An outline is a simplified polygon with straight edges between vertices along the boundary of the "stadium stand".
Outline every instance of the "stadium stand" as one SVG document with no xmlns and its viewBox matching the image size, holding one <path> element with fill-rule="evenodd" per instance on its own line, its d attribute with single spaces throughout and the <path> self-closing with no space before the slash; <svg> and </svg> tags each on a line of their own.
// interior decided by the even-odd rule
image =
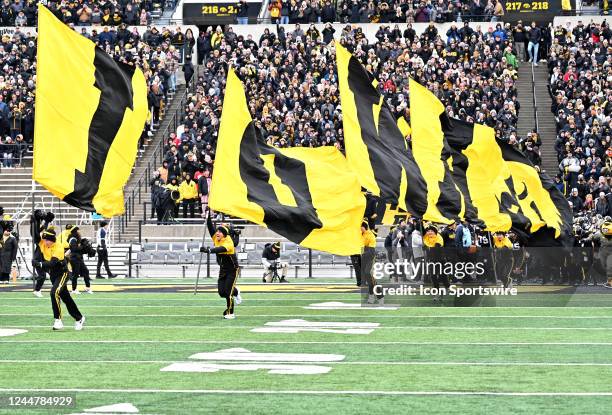
<svg viewBox="0 0 612 415">
<path fill-rule="evenodd" d="M 151 24 L 154 19 L 161 16 L 165 8 L 174 6 L 173 2 L 147 1 L 125 1 L 119 2 L 102 0 L 98 1 L 75 2 L 51 1 L 44 2 L 56 17 L 65 23 L 81 26 L 91 25 L 114 26 L 119 26 L 124 23 L 128 25 L 141 25 L 145 26 Z M 6 0 L 1 4 L 0 26 L 37 26 L 37 1 L 31 0 L 16 0 L 12 1 Z"/>
<path fill-rule="evenodd" d="M 610 43 L 611 35 L 609 24 L 604 21 L 603 23 L 579 23 L 574 26 L 569 25 L 560 25 L 553 28 L 553 41 L 548 59 L 548 67 L 550 74 L 550 89 L 552 97 L 551 109 L 556 119 L 557 135 L 555 143 L 559 165 L 559 187 L 572 203 L 575 214 L 584 212 L 607 216 L 612 215 L 612 195 L 610 191 L 610 179 L 612 171 L 612 133 L 610 127 L 610 120 L 612 109 L 612 91 L 610 80 L 612 73 L 612 47 Z"/>
<path fill-rule="evenodd" d="M 342 126 L 333 49 L 329 44 L 334 35 L 332 26 L 327 24 L 321 33 L 314 25 L 304 29 L 297 24 L 292 26 L 266 27 L 257 40 L 253 34 L 237 33 L 232 28 L 202 31 L 196 43 L 203 69 L 198 77 L 195 91 L 185 107 L 183 125 L 165 139 L 162 163 L 152 182 L 151 194 L 160 192 L 154 180 L 158 178 L 167 184 L 176 178 L 175 187 L 187 172 L 195 181 L 204 180 L 210 185 L 209 177 L 199 178 L 212 172 L 223 93 L 226 62 L 231 61 L 238 69 L 247 90 L 250 108 L 256 124 L 269 144 L 279 147 L 333 145 L 343 150 Z M 535 132 L 519 137 L 516 124 L 520 107 L 516 85 L 520 60 L 516 55 L 515 33 L 509 24 L 498 23 L 483 29 L 480 25 L 448 25 L 448 30 L 439 33 L 433 22 L 419 34 L 408 24 L 403 32 L 396 26 L 380 25 L 371 43 L 359 26 L 346 26 L 336 35 L 367 67 L 379 81 L 378 87 L 398 117 L 405 116 L 409 122 L 408 80 L 410 76 L 429 87 L 446 105 L 450 115 L 466 120 L 483 123 L 495 128 L 499 138 L 517 145 L 529 153 L 533 162 L 539 164 L 539 138 Z M 204 206 L 207 197 L 200 191 Z"/>
<path fill-rule="evenodd" d="M 431 89 L 445 104 L 450 115 L 494 127 L 499 138 L 520 147 L 537 166 L 543 162 L 540 146 L 550 144 L 551 137 L 541 138 L 530 119 L 536 105 L 530 103 L 534 78 L 545 75 L 547 68 L 539 62 L 548 60 L 552 77 L 550 89 L 554 95 L 564 80 L 555 77 L 555 66 L 563 75 L 576 57 L 608 54 L 609 30 L 606 25 L 586 24 L 588 37 L 567 36 L 566 45 L 561 44 L 554 27 L 530 27 L 499 22 L 485 23 L 468 23 L 468 18 L 456 23 L 442 23 L 434 17 L 431 24 L 395 22 L 400 20 L 383 17 L 380 21 L 392 23 L 380 25 L 303 24 L 208 27 L 195 38 L 176 27 L 151 28 L 142 33 L 129 27 L 79 28 L 118 59 L 144 66 L 150 84 L 158 86 L 156 97 L 163 103 L 179 77 L 179 58 L 196 54 L 199 67 L 184 70 L 186 80 L 193 78 L 194 83 L 172 117 L 172 121 L 148 150 L 157 149 L 154 155 L 149 154 L 128 187 L 131 191 L 126 201 L 131 212 L 118 229 L 123 240 L 175 240 L 196 245 L 198 238 L 165 232 L 158 236 L 146 227 L 155 222 L 155 194 L 159 186 L 177 178 L 177 186 L 188 172 L 198 184 L 210 187 L 227 65 L 234 65 L 246 87 L 250 108 L 257 126 L 270 144 L 279 147 L 333 145 L 343 150 L 342 113 L 339 101 L 332 39 L 339 39 L 379 80 L 378 87 L 396 115 L 410 121 L 407 79 L 411 76 Z M 0 146 L 3 166 L 27 165 L 33 124 L 29 119 L 27 100 L 33 101 L 33 84 L 28 82 L 35 53 L 35 37 L 18 30 L 2 39 L 5 53 L 0 56 L 9 66 L 0 103 L 0 113 L 21 121 L 1 125 L 3 138 Z M 576 76 L 596 72 L 595 83 L 587 82 L 602 103 L 609 102 L 609 83 L 605 85 L 610 57 L 595 66 L 593 62 L 576 70 Z M 175 255 L 149 259 L 174 263 L 192 250 L 186 245 Z M 537 69 L 526 63 L 529 58 L 530 42 L 538 44 Z M 296 265 L 307 261 L 303 252 L 287 249 L 288 255 Z M 315 254 L 315 263 L 336 264 L 336 258 Z M 257 254 L 247 251 L 240 261 L 245 263 L 258 262 Z M 609 123 L 609 108 L 604 106 L 597 124 Z M 22 191 L 28 192 L 28 170 L 19 178 Z M 559 126 L 559 140 L 567 136 L 569 129 Z M 197 211 L 196 218 L 187 218 L 187 223 L 202 223 Z M 574 109 L 577 99 L 573 92 L 568 101 Z M 562 187 L 569 198 L 572 184 Z M 4 157 L 8 148 L 16 149 L 10 157 Z M 206 194 L 200 193 L 202 205 L 206 205 Z M 600 40 L 593 43 L 593 31 Z M 18 105 L 22 96 L 26 104 Z"/>
<path fill-rule="evenodd" d="M 24 201 L 31 190 L 31 164 L 34 121 L 36 34 L 15 28 L 12 35 L 4 34 L 0 48 L 0 112 L 0 166 L 3 170 L 0 180 L 0 205 L 14 214 L 24 209 Z M 191 58 L 190 50 L 194 43 L 187 40 L 191 35 L 181 32 L 181 28 L 151 27 L 141 34 L 135 27 L 104 28 L 100 32 L 95 28 L 83 27 L 76 30 L 94 41 L 118 61 L 142 67 L 149 87 L 148 101 L 152 114 L 152 122 L 143 132 L 140 149 L 142 155 L 151 142 L 151 138 L 176 92 L 181 56 Z M 42 209 L 53 209 L 67 221 L 79 223 L 90 218 L 68 205 L 62 204 L 37 184 L 36 188 L 37 202 Z M 183 44 L 175 44 L 178 37 L 183 39 Z"/>
</svg>

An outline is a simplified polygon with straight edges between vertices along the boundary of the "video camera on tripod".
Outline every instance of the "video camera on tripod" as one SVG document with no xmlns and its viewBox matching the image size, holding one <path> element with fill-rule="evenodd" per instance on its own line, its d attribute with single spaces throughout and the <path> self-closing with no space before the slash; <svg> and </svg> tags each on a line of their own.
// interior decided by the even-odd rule
<svg viewBox="0 0 612 415">
<path fill-rule="evenodd" d="M 278 271 L 281 267 L 280 261 L 274 260 L 273 261 L 269 261 L 270 264 L 268 268 L 266 273 L 264 274 L 264 278 L 266 283 L 280 282 L 281 278 L 278 272 Z"/>
<path fill-rule="evenodd" d="M 174 208 L 178 200 L 180 200 L 180 192 L 177 190 L 171 190 L 168 188 L 162 188 L 164 189 L 160 196 L 160 205 L 163 210 L 163 222 L 170 222 L 174 220 Z"/>
</svg>

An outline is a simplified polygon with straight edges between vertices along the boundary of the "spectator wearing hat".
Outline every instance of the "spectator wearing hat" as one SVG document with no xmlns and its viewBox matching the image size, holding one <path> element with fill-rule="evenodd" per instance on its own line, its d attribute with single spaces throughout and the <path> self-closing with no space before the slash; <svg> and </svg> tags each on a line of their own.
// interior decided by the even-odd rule
<svg viewBox="0 0 612 415">
<path fill-rule="evenodd" d="M 248 24 L 248 20 L 249 14 L 248 10 L 249 6 L 246 0 L 240 0 L 237 4 L 237 11 L 236 15 L 237 23 L 241 25 Z M 275 23 L 274 21 L 271 23 Z"/>
<path fill-rule="evenodd" d="M 442 264 L 443 258 L 443 253 L 442 249 L 444 245 L 443 239 L 435 225 L 430 224 L 425 226 L 423 238 L 423 246 L 426 252 L 426 263 L 430 265 L 426 267 L 427 273 L 431 279 L 434 288 L 439 291 L 434 296 L 434 301 L 439 301 L 442 297 L 442 292 L 440 291 L 440 284 L 441 282 L 448 291 L 450 284 L 448 277 L 444 272 Z"/>
<path fill-rule="evenodd" d="M 189 216 L 194 219 L 195 215 L 195 207 L 198 196 L 197 184 L 192 178 L 191 173 L 185 173 L 185 179 L 180 183 L 179 188 L 180 199 L 179 200 L 183 207 L 183 217 L 187 219 L 187 212 L 189 208 Z"/>
<path fill-rule="evenodd" d="M 578 189 L 576 188 L 572 188 L 570 195 L 567 200 L 572 204 L 573 208 L 573 212 L 576 214 L 580 212 L 582 210 L 583 202 L 578 193 Z"/>
</svg>

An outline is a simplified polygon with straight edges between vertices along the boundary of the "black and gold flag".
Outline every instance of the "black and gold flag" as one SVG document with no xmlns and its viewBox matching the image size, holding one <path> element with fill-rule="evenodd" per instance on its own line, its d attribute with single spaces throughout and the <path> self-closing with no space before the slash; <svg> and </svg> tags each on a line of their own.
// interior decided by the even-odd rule
<svg viewBox="0 0 612 415">
<path fill-rule="evenodd" d="M 288 239 L 305 247 L 341 255 L 358 254 L 361 250 L 361 240 L 360 225 L 364 216 L 365 202 L 358 180 L 341 153 L 334 147 L 280 149 L 267 145 L 255 127 L 248 109 L 242 83 L 231 69 L 228 74 L 209 203 L 212 209 L 265 226 Z"/>
<path fill-rule="evenodd" d="M 141 70 L 115 61 L 92 42 L 59 21 L 46 7 L 39 4 L 36 97 L 33 178 L 59 198 L 76 207 L 89 211 L 95 211 L 109 218 L 124 212 L 123 188 L 129 177 L 137 154 L 138 144 L 147 116 L 147 91 L 145 79 Z"/>
<path fill-rule="evenodd" d="M 411 129 L 412 150 L 415 159 L 426 181 L 428 190 L 427 196 L 428 206 L 423 218 L 426 220 L 439 223 L 448 223 L 458 218 L 463 218 L 465 214 L 465 204 L 464 197 L 452 178 L 452 168 L 449 164 L 451 153 L 444 136 L 440 123 L 436 118 L 436 114 L 444 113 L 444 106 L 431 92 L 410 78 L 409 83 L 411 102 L 415 102 L 410 109 L 412 122 Z"/>
<path fill-rule="evenodd" d="M 392 210 L 399 212 L 403 211 L 420 218 L 426 213 L 428 199 L 426 182 L 404 137 L 393 114 L 371 81 L 365 68 L 340 44 L 336 42 L 336 55 L 338 68 L 339 86 L 342 109 L 346 157 L 350 166 L 357 175 L 361 186 L 380 198 L 382 202 Z"/>
<path fill-rule="evenodd" d="M 473 223 L 480 224 L 490 231 L 514 230 L 530 245 L 551 245 L 565 239 L 572 222 L 569 206 L 550 179 L 539 173 L 523 154 L 508 144 L 498 141 L 492 128 L 448 117 L 443 106 L 431 92 L 413 80 L 410 80 L 410 92 L 413 150 L 417 154 L 418 143 L 438 142 L 435 153 L 430 147 L 426 150 L 432 153 L 428 159 L 417 159 L 423 171 L 437 162 L 437 157 L 449 151 L 448 161 L 452 176 L 445 175 L 443 179 L 453 181 L 465 203 L 465 219 Z M 552 235 L 552 239 L 561 238 L 555 242 L 543 235 Z M 439 166 L 438 178 L 442 178 L 442 170 Z M 439 144 L 440 139 L 444 141 L 444 145 Z"/>
<path fill-rule="evenodd" d="M 528 241 L 528 246 L 543 246 L 560 245 L 571 246 L 573 239 L 573 214 L 568 202 L 555 185 L 554 181 L 546 174 L 537 169 L 527 158 L 524 154 L 508 143 L 497 141 L 503 158 L 510 171 L 514 191 L 521 206 L 528 206 L 532 208 L 523 210 L 529 214 L 532 223 L 531 234 Z"/>
</svg>

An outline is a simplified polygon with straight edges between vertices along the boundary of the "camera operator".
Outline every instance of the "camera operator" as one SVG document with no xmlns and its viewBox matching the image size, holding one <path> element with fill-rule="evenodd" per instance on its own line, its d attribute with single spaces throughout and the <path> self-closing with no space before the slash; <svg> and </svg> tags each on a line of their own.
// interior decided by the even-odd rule
<svg viewBox="0 0 612 415">
<path fill-rule="evenodd" d="M 282 269 L 280 281 L 282 283 L 287 283 L 286 277 L 288 265 L 287 263 L 279 261 L 281 244 L 277 241 L 272 244 L 270 243 L 265 244 L 262 254 L 262 262 L 265 270 L 263 280 L 264 283 L 269 282 L 273 282 L 274 270 Z"/>
<path fill-rule="evenodd" d="M 10 220 L 4 219 L 0 224 L 0 230 L 2 234 L 0 237 L 0 283 L 8 284 L 13 262 L 16 260 L 18 246 L 17 239 L 12 234 L 13 228 L 13 224 Z"/>
<path fill-rule="evenodd" d="M 159 171 L 155 171 L 154 176 L 151 180 L 149 184 L 151 189 L 151 218 L 157 218 L 158 223 L 162 222 L 164 214 L 163 202 L 162 195 L 166 189 L 162 188 L 164 183 L 160 176 Z"/>
<path fill-rule="evenodd" d="M 72 274 L 71 278 L 72 284 L 72 294 L 79 294 L 77 287 L 77 281 L 79 277 L 83 277 L 86 287 L 84 291 L 90 294 L 94 294 L 91 288 L 89 273 L 88 269 L 83 260 L 83 255 L 95 256 L 95 252 L 88 240 L 81 237 L 78 226 L 70 225 L 69 230 L 68 243 L 71 254 L 69 260 L 72 270 Z"/>
</svg>

